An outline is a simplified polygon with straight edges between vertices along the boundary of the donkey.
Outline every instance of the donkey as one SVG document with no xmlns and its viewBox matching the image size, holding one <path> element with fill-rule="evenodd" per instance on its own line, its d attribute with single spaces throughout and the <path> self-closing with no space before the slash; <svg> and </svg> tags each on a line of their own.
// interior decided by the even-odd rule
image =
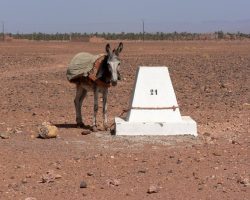
<svg viewBox="0 0 250 200">
<path fill-rule="evenodd" d="M 117 81 L 120 80 L 120 72 L 119 74 L 120 62 L 121 62 L 119 56 L 123 48 L 123 43 L 120 43 L 118 47 L 112 51 L 109 43 L 106 46 L 106 54 L 102 63 L 98 71 L 96 76 L 97 80 L 95 81 L 91 80 L 89 76 L 80 78 L 74 82 L 76 85 L 76 95 L 74 100 L 76 115 L 76 119 L 77 127 L 90 128 L 83 123 L 81 111 L 82 103 L 87 94 L 88 91 L 93 91 L 94 95 L 94 111 L 93 120 L 92 131 L 97 131 L 97 120 L 96 120 L 98 109 L 98 97 L 99 93 L 102 93 L 103 103 L 103 125 L 106 131 L 108 129 L 107 122 L 108 122 L 107 115 L 107 103 L 108 89 L 110 85 L 115 86 L 117 85 Z"/>
</svg>

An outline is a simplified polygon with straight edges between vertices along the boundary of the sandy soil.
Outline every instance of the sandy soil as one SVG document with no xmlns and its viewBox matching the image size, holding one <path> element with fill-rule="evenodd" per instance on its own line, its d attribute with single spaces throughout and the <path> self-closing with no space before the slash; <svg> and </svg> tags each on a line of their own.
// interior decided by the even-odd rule
<svg viewBox="0 0 250 200">
<path fill-rule="evenodd" d="M 106 43 L 13 42 L 5 43 L 0 43 L 0 133 L 11 133 L 9 139 L 0 139 L 0 200 L 17 199 L 25 200 L 38 199 L 159 199 L 250 199 L 250 138 L 249 134 L 250 72 L 250 41 L 200 41 L 198 42 L 147 42 L 143 43 L 129 42 L 124 42 L 124 50 L 121 54 L 123 80 L 119 82 L 118 87 L 111 88 L 108 102 L 109 122 L 110 127 L 115 117 L 121 114 L 128 106 L 137 66 L 144 65 L 168 65 L 182 115 L 189 115 L 198 122 L 198 137 L 119 137 L 111 135 L 110 132 L 101 131 L 87 135 L 82 135 L 82 130 L 75 127 L 75 114 L 73 102 L 75 91 L 75 87 L 67 81 L 65 75 L 67 64 L 76 53 L 83 51 L 94 53 L 103 53 Z M 59 138 L 45 140 L 36 138 L 39 125 L 47 121 L 59 127 Z M 93 96 L 90 92 L 83 106 L 84 123 L 92 124 Z M 98 117 L 100 131 L 101 129 L 101 108 Z M 86 188 L 79 188 L 82 181 L 86 183 Z M 119 44 L 115 42 L 112 46 Z"/>
</svg>

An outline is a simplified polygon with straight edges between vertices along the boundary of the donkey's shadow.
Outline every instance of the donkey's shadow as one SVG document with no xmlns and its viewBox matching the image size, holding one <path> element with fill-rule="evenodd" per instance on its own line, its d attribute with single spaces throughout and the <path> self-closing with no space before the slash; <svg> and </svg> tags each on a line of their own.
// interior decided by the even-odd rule
<svg viewBox="0 0 250 200">
<path fill-rule="evenodd" d="M 77 129 L 88 130 L 92 132 L 93 132 L 92 127 L 88 125 L 84 127 L 80 127 L 76 124 L 54 124 L 54 126 L 56 126 L 58 128 L 62 128 L 69 129 L 73 128 Z M 111 135 L 115 135 L 115 129 L 113 128 L 114 129 L 110 129 L 109 131 Z M 104 131 L 100 129 L 99 131 Z"/>
<path fill-rule="evenodd" d="M 58 128 L 66 128 L 64 129 L 73 128 L 77 128 L 77 125 L 75 124 L 54 124 L 54 126 L 56 126 Z"/>
<path fill-rule="evenodd" d="M 53 124 L 58 128 L 66 128 L 64 129 L 74 128 L 81 129 L 79 128 L 84 129 L 89 129 L 90 131 L 91 127 L 91 126 L 88 125 L 83 127 L 79 127 L 79 125 L 75 124 Z"/>
</svg>

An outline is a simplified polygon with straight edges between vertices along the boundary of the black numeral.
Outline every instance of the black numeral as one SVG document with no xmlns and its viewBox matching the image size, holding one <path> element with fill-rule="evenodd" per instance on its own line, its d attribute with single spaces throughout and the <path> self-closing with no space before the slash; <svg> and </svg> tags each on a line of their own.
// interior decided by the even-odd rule
<svg viewBox="0 0 250 200">
<path fill-rule="evenodd" d="M 150 95 L 158 95 L 158 93 L 157 89 L 150 89 Z"/>
</svg>

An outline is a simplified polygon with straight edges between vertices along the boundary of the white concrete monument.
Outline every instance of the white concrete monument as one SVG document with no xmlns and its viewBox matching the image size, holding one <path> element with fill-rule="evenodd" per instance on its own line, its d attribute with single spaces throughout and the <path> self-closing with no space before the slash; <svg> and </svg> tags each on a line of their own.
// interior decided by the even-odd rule
<svg viewBox="0 0 250 200">
<path fill-rule="evenodd" d="M 115 118 L 115 129 L 116 135 L 192 135 L 197 136 L 197 123 L 188 116 L 181 116 L 175 94 L 167 67 L 149 67 L 143 66 L 138 68 L 137 73 L 133 95 L 131 100 L 130 109 L 127 116 L 126 120 L 119 118 Z"/>
</svg>

